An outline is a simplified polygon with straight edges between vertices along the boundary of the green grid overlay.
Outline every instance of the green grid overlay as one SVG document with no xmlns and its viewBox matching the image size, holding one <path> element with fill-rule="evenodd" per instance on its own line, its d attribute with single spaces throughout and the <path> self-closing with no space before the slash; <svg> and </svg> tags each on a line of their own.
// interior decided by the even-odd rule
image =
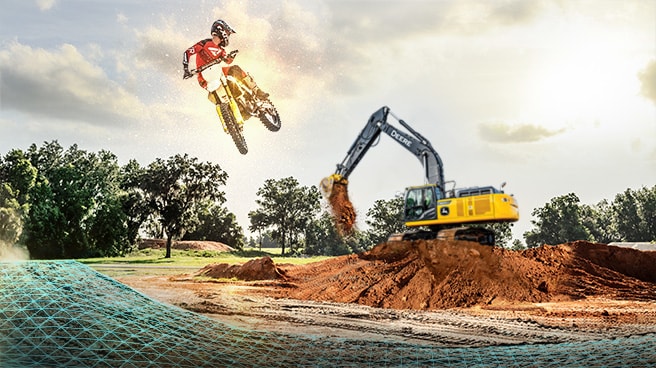
<svg viewBox="0 0 656 368">
<path fill-rule="evenodd" d="M 450 348 L 386 341 L 348 339 L 314 335 L 285 334 L 237 328 L 198 314 L 158 302 L 80 263 L 73 261 L 27 261 L 23 262 L 0 262 L 0 367 L 294 367 L 525 367 L 530 366 L 549 367 L 578 366 L 609 367 L 628 366 L 645 367 L 656 366 L 656 334 L 575 343 L 495 346 L 480 348 Z"/>
</svg>

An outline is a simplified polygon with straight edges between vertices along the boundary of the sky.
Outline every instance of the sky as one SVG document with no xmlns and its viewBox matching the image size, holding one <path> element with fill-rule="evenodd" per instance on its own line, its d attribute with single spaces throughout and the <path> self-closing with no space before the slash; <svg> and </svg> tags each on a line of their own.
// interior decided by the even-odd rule
<svg viewBox="0 0 656 368">
<path fill-rule="evenodd" d="M 0 15 L 0 154 L 56 140 L 66 149 L 74 144 L 90 153 L 106 149 L 117 155 L 121 165 L 135 158 L 143 167 L 157 159 L 183 154 L 220 165 L 229 176 L 225 187 L 228 208 L 246 231 L 249 225 L 248 212 L 256 209 L 257 191 L 267 179 L 296 178 L 302 186 L 319 185 L 320 180 L 334 172 L 372 113 L 385 106 L 428 139 L 443 159 L 445 177 L 456 188 L 506 184 L 505 191 L 518 199 L 521 219 L 513 226 L 513 237 L 523 240 L 523 233 L 533 228 L 533 210 L 564 194 L 575 193 L 582 203 L 592 205 L 626 190 L 656 186 L 656 1 L 575 0 L 571 1 L 494 0 L 468 1 L 257 0 L 195 1 L 150 0 L 7 0 Z M 211 22 L 222 18 L 236 30 L 227 50 L 239 49 L 235 63 L 250 73 L 276 106 L 282 118 L 282 130 L 270 133 L 257 119 L 248 120 L 243 131 L 250 151 L 242 156 L 221 127 L 215 109 L 194 79 L 182 80 L 182 54 L 187 47 L 209 36 Z M 358 226 L 366 230 L 366 213 L 378 199 L 391 199 L 408 187 L 425 183 L 420 162 L 389 136 L 382 136 L 349 177 L 349 195 L 359 215 Z"/>
</svg>

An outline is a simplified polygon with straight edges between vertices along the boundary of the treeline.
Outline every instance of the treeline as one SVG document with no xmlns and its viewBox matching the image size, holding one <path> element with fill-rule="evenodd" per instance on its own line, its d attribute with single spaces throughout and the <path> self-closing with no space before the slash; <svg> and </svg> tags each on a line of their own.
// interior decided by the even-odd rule
<svg viewBox="0 0 656 368">
<path fill-rule="evenodd" d="M 224 190 L 228 175 L 219 165 L 199 161 L 186 155 L 175 155 L 166 160 L 158 159 L 144 167 L 133 159 L 121 167 L 115 155 L 108 151 L 88 152 L 74 145 L 65 150 L 56 140 L 39 146 L 33 144 L 25 151 L 13 149 L 0 159 L 0 243 L 25 246 L 33 259 L 81 258 L 125 255 L 134 250 L 140 236 L 167 239 L 166 258 L 171 256 L 172 240 L 214 240 L 241 250 L 246 241 L 242 227 L 237 223 L 235 215 L 226 208 Z M 369 232 L 360 232 L 346 240 L 339 236 L 326 209 L 320 208 L 320 194 L 315 186 L 301 186 L 296 179 L 290 177 L 277 180 L 268 179 L 258 191 L 257 209 L 249 213 L 249 229 L 283 248 L 283 254 L 338 255 L 366 250 L 381 239 Z"/>
<path fill-rule="evenodd" d="M 576 194 L 572 193 L 554 198 L 543 207 L 535 209 L 531 214 L 535 219 L 531 221 L 535 229 L 523 233 L 527 247 L 535 247 L 544 244 L 559 244 L 570 241 L 579 240 L 585 240 L 607 244 L 613 242 L 656 242 L 656 185 L 651 188 L 644 187 L 636 190 L 628 189 L 616 195 L 613 201 L 603 200 L 595 205 L 582 204 Z"/>
<path fill-rule="evenodd" d="M 170 257 L 171 240 L 181 238 L 195 230 L 198 239 L 209 238 L 239 247 L 243 244 L 243 232 L 235 220 L 235 216 L 222 206 L 225 200 L 222 188 L 228 176 L 218 165 L 201 162 L 186 155 L 177 155 L 165 160 L 158 159 L 144 168 L 133 159 L 121 167 L 115 155 L 105 150 L 95 153 L 82 150 L 75 145 L 65 150 L 56 140 L 39 146 L 32 144 L 27 151 L 13 149 L 0 159 L 0 243 L 24 245 L 34 259 L 76 258 L 123 255 L 133 250 L 140 233 L 167 238 L 167 257 Z M 213 223 L 211 229 L 204 232 L 202 225 Z"/>
<path fill-rule="evenodd" d="M 158 159 L 144 167 L 133 159 L 121 167 L 115 155 L 105 150 L 95 153 L 82 150 L 74 145 L 65 150 L 56 140 L 39 146 L 32 144 L 27 151 L 13 149 L 0 159 L 0 243 L 23 245 L 34 259 L 80 258 L 124 255 L 134 250 L 140 236 L 168 239 L 166 257 L 170 257 L 172 240 L 217 240 L 240 250 L 246 242 L 242 226 L 237 223 L 235 215 L 226 208 L 224 190 L 228 175 L 219 165 L 198 160 L 187 155 L 175 155 L 166 160 Z M 285 254 L 322 255 L 340 255 L 364 251 L 385 240 L 391 234 L 407 230 L 403 221 L 403 197 L 377 200 L 366 213 L 367 231 L 356 230 L 353 236 L 344 238 L 339 235 L 327 208 L 321 206 L 321 196 L 316 186 L 303 186 L 293 177 L 266 180 L 257 192 L 256 209 L 249 213 L 249 230 L 258 236 L 248 241 L 251 246 L 280 246 Z M 604 200 L 593 206 L 582 204 L 574 193 L 554 198 L 543 207 L 533 210 L 533 229 L 524 233 L 524 239 L 528 247 L 578 240 L 588 240 L 603 243 L 618 241 L 656 241 L 656 186 L 637 190 L 627 189 L 611 202 Z M 520 240 L 512 241 L 511 224 L 490 225 L 496 232 L 498 245 L 519 249 L 525 247 Z"/>
</svg>

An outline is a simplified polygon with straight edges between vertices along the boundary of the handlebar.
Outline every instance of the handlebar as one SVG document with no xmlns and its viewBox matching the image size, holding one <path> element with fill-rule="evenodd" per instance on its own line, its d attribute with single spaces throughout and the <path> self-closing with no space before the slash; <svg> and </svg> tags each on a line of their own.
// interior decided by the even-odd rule
<svg viewBox="0 0 656 368">
<path fill-rule="evenodd" d="M 227 59 L 234 59 L 237 54 L 240 51 L 236 50 L 233 50 L 224 57 L 220 57 L 211 61 L 208 63 L 204 65 L 199 68 L 190 70 L 191 75 L 194 75 L 203 71 L 226 60 Z"/>
</svg>

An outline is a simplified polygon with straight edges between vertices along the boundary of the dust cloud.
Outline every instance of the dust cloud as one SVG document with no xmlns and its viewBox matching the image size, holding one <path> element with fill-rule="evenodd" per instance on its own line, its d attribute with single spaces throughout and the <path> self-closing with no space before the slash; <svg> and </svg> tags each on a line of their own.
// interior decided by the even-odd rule
<svg viewBox="0 0 656 368">
<path fill-rule="evenodd" d="M 25 248 L 4 242 L 0 240 L 0 261 L 17 261 L 28 260 L 30 259 L 29 252 Z"/>
</svg>

